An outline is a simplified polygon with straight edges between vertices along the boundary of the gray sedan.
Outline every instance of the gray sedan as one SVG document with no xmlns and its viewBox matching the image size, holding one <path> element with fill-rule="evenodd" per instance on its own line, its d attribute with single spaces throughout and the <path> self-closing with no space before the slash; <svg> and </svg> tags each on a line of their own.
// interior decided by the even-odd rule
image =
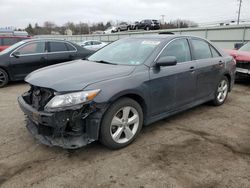
<svg viewBox="0 0 250 188">
<path fill-rule="evenodd" d="M 92 55 L 86 60 L 78 60 L 70 63 L 66 63 L 41 69 L 32 73 L 24 79 L 30 84 L 30 90 L 18 98 L 21 109 L 27 116 L 27 127 L 31 134 L 44 144 L 58 146 L 71 149 L 78 148 L 97 140 L 111 149 L 118 149 L 126 146 L 133 142 L 143 127 L 159 120 L 201 104 L 210 101 L 216 106 L 222 105 L 226 99 L 233 86 L 236 66 L 232 57 L 224 54 L 207 40 L 201 38 L 189 36 L 163 35 L 133 37 L 119 40 L 103 48 Z"/>
</svg>

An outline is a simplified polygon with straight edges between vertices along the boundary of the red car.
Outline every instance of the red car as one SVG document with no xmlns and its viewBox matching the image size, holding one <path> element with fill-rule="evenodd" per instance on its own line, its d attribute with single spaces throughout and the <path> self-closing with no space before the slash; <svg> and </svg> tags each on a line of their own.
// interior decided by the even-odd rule
<svg viewBox="0 0 250 188">
<path fill-rule="evenodd" d="M 232 56 L 233 56 L 236 61 L 236 71 L 238 75 L 249 75 L 250 77 L 250 42 L 247 43 L 237 50 L 226 50 L 224 51 L 228 53 Z"/>
<path fill-rule="evenodd" d="M 0 36 L 0 52 L 12 45 L 22 40 L 29 39 L 32 37 L 26 36 Z"/>
</svg>

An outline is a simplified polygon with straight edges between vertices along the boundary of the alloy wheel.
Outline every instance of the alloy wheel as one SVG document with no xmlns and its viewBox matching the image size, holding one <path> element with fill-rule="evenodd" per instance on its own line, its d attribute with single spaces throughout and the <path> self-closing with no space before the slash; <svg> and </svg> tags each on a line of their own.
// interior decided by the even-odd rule
<svg viewBox="0 0 250 188">
<path fill-rule="evenodd" d="M 226 99 L 228 91 L 228 84 L 226 80 L 222 80 L 219 85 L 218 87 L 217 94 L 217 99 L 220 103 L 224 102 L 225 98 Z"/>
<path fill-rule="evenodd" d="M 140 120 L 138 111 L 134 108 L 130 106 L 126 106 L 118 110 L 116 114 L 114 116 L 111 122 L 110 131 L 112 138 L 115 142 L 121 144 L 129 142 L 134 136 L 136 133 L 138 129 Z"/>
</svg>

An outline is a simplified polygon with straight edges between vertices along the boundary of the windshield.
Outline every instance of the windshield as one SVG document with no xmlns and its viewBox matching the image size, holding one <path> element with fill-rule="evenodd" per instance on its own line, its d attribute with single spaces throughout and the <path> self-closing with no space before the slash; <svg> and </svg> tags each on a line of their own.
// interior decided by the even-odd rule
<svg viewBox="0 0 250 188">
<path fill-rule="evenodd" d="M 5 54 L 11 51 L 21 45 L 25 43 L 25 41 L 21 41 L 17 43 L 16 43 L 13 45 L 0 52 L 0 56 L 1 55 Z"/>
<path fill-rule="evenodd" d="M 160 39 L 140 39 L 128 38 L 130 39 L 125 39 L 114 42 L 98 51 L 88 58 L 89 61 L 102 62 L 107 62 L 113 64 L 134 65 L 139 65 L 145 62 L 145 61 L 161 42 Z"/>
<path fill-rule="evenodd" d="M 250 42 L 247 43 L 240 48 L 239 51 L 250 51 Z"/>
</svg>

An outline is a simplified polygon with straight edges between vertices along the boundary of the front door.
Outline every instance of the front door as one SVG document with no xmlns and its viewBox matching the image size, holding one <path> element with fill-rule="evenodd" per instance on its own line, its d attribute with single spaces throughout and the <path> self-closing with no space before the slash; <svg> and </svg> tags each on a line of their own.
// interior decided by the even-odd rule
<svg viewBox="0 0 250 188">
<path fill-rule="evenodd" d="M 189 44 L 186 38 L 182 38 L 174 40 L 167 45 L 158 58 L 166 56 L 175 56 L 177 60 L 177 65 L 173 66 L 161 67 L 153 67 L 150 69 L 151 99 L 152 114 L 153 116 L 164 112 L 173 111 L 177 108 L 185 105 L 193 101 L 195 95 L 196 89 L 196 72 L 195 74 L 196 65 L 195 61 L 192 61 Z"/>
</svg>

